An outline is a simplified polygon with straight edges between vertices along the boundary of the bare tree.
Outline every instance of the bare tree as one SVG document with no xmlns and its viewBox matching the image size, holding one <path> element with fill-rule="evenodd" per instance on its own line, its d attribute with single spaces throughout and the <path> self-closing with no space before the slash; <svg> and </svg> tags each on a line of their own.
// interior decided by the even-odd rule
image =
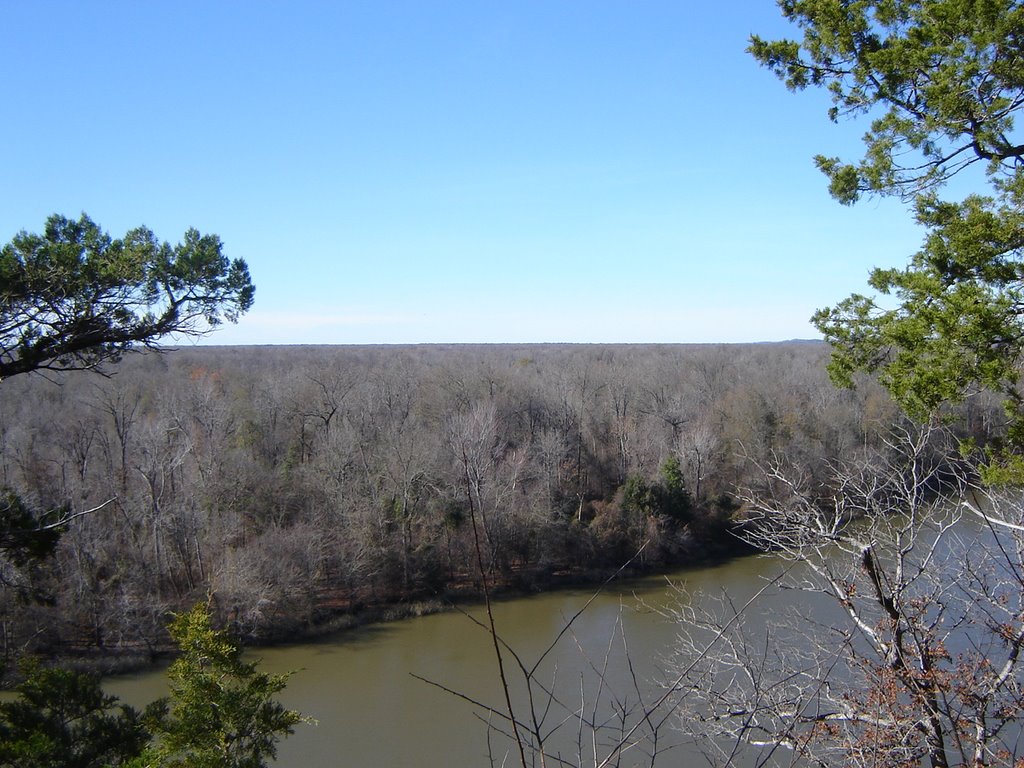
<svg viewBox="0 0 1024 768">
<path fill-rule="evenodd" d="M 614 622 L 603 648 L 576 635 L 577 624 L 603 590 L 599 589 L 563 625 L 541 651 L 531 658 L 511 647 L 499 633 L 488 596 L 486 621 L 465 615 L 493 640 L 504 704 L 495 706 L 418 675 L 414 676 L 472 704 L 488 730 L 489 759 L 491 766 L 517 764 L 524 768 L 546 767 L 559 768 L 615 768 L 665 765 L 663 758 L 680 745 L 679 731 L 671 727 L 679 691 L 678 685 L 668 685 L 664 691 L 652 689 L 637 671 L 621 618 Z M 566 680 L 552 660 L 557 646 L 570 642 L 578 653 L 580 662 L 575 679 Z M 617 578 L 632 562 L 631 558 L 605 585 Z"/>
<path fill-rule="evenodd" d="M 694 500 L 698 503 L 702 503 L 707 495 L 705 481 L 716 466 L 721 449 L 720 440 L 714 429 L 706 421 L 702 420 L 680 433 L 676 448 L 676 454 L 687 472 L 688 487 L 692 490 Z"/>
<path fill-rule="evenodd" d="M 996 507 L 974 505 L 980 523 L 965 520 L 957 501 L 968 492 L 963 468 L 950 461 L 951 440 L 940 428 L 897 426 L 879 449 L 835 468 L 827 490 L 780 460 L 763 468 L 766 482 L 757 494 L 747 494 L 747 540 L 780 560 L 778 587 L 793 597 L 788 615 L 758 616 L 723 593 L 716 609 L 698 608 L 698 601 L 681 600 L 677 615 L 680 631 L 678 664 L 689 669 L 689 693 L 681 708 L 680 723 L 700 738 L 713 765 L 733 764 L 741 756 L 758 764 L 794 762 L 822 765 L 1006 765 L 1020 758 L 1018 718 L 1024 705 L 1020 661 L 1024 640 L 1024 539 L 1019 528 L 1021 501 L 1002 498 Z"/>
</svg>

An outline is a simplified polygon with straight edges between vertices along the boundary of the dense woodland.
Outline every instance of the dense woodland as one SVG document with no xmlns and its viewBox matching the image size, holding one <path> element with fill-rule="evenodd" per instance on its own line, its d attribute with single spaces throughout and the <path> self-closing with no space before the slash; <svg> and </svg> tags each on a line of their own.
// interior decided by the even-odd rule
<svg viewBox="0 0 1024 768">
<path fill-rule="evenodd" d="M 63 532 L 56 555 L 33 569 L 6 572 L 19 589 L 0 589 L 0 641 L 4 660 L 31 653 L 148 653 L 166 646 L 167 612 L 181 610 L 209 593 L 220 620 L 248 640 L 295 637 L 363 608 L 473 592 L 471 512 L 481 520 L 485 565 L 499 583 L 526 590 L 609 572 L 643 549 L 630 567 L 637 570 L 669 567 L 737 553 L 733 527 L 742 521 L 738 492 L 761 481 L 757 466 L 782 453 L 810 474 L 826 478 L 828 463 L 874 447 L 899 413 L 882 390 L 867 383 L 854 390 L 836 390 L 824 371 L 829 349 L 819 342 L 756 345 L 292 347 L 208 347 L 132 355 L 100 374 L 32 375 L 5 381 L 0 399 L 0 480 L 36 508 L 79 513 Z M 1002 416 L 997 401 L 974 399 L 964 408 L 963 429 L 983 439 Z"/>
</svg>

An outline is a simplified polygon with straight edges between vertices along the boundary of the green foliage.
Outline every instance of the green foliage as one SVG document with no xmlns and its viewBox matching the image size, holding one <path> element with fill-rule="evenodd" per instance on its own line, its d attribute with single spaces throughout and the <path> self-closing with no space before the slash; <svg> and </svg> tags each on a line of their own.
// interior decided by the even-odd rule
<svg viewBox="0 0 1024 768">
<path fill-rule="evenodd" d="M 658 501 L 658 509 L 660 513 L 678 521 L 685 522 L 691 517 L 693 501 L 685 485 L 679 460 L 673 455 L 664 461 L 660 469 L 660 483 L 656 490 Z"/>
<path fill-rule="evenodd" d="M 24 665 L 25 680 L 17 687 L 18 699 L 0 703 L 0 768 L 99 768 L 124 765 L 139 768 L 260 768 L 276 754 L 277 740 L 292 733 L 293 726 L 302 721 L 301 715 L 280 705 L 273 698 L 284 689 L 287 677 L 259 673 L 256 664 L 241 661 L 242 648 L 211 627 L 209 612 L 201 604 L 174 620 L 170 630 L 182 653 L 169 670 L 171 697 L 151 704 L 143 715 L 103 692 L 97 677 L 64 669 L 46 669 L 32 662 Z"/>
<path fill-rule="evenodd" d="M 277 740 L 291 734 L 302 718 L 297 712 L 285 708 L 273 698 L 284 689 L 288 677 L 257 672 L 257 663 L 242 661 L 242 649 L 223 632 L 213 629 L 207 607 L 198 605 L 190 611 L 177 616 L 169 629 L 182 654 L 169 668 L 170 694 L 165 711 L 154 728 L 156 741 L 135 765 L 166 768 L 260 768 L 275 756 Z"/>
<path fill-rule="evenodd" d="M 1013 142 L 1014 116 L 1024 97 L 1024 10 L 1016 0 L 779 0 L 780 12 L 803 32 L 803 41 L 784 40 L 770 41 L 752 35 L 749 51 L 793 90 L 814 86 L 826 88 L 833 99 L 829 118 L 869 113 L 876 115 L 865 137 L 866 151 L 859 164 L 847 164 L 836 158 L 818 156 L 817 165 L 829 178 L 832 194 L 843 203 L 852 203 L 864 192 L 912 197 L 947 180 L 952 175 L 977 162 L 986 166 L 989 173 L 1014 175 L 1024 146 Z"/>
<path fill-rule="evenodd" d="M 640 562 L 677 562 L 686 545 L 687 536 L 693 531 L 686 526 L 693 522 L 693 501 L 684 484 L 681 466 L 677 458 L 671 456 L 662 463 L 658 477 L 653 481 L 639 475 L 631 475 L 621 487 L 611 503 L 598 505 L 598 513 L 590 525 L 605 560 L 621 563 L 631 559 L 643 545 L 650 544 Z"/>
<path fill-rule="evenodd" d="M 685 486 L 679 461 L 674 457 L 670 457 L 661 464 L 659 481 L 651 483 L 639 476 L 630 476 L 623 487 L 621 507 L 625 512 L 643 516 L 664 516 L 680 522 L 686 522 L 691 515 L 693 502 Z"/>
<path fill-rule="evenodd" d="M 896 308 L 882 309 L 874 299 L 857 294 L 816 314 L 813 320 L 835 347 L 830 370 L 836 382 L 849 386 L 856 370 L 880 371 L 883 383 L 910 414 L 921 417 L 935 411 L 942 403 L 959 401 L 979 386 L 1002 392 L 1015 404 L 1018 367 L 1024 334 L 1020 311 L 1022 305 L 1020 249 L 1024 241 L 1024 216 L 1021 209 L 995 205 L 991 199 L 970 197 L 961 204 L 943 203 L 928 195 L 919 201 L 918 218 L 931 229 L 924 246 L 904 269 L 874 269 L 869 282 L 881 295 L 896 297 Z"/>
<path fill-rule="evenodd" d="M 59 539 L 60 531 L 59 521 L 67 515 L 67 509 L 59 509 L 44 515 L 36 515 L 10 488 L 0 488 L 0 551 L 16 566 L 23 566 L 33 561 L 42 559 L 51 554 Z"/>
<path fill-rule="evenodd" d="M 0 704 L 0 765 L 4 768 L 98 768 L 123 765 L 140 753 L 149 737 L 142 718 L 133 708 L 117 704 L 117 698 L 104 694 L 96 677 L 64 669 L 46 669 L 36 664 L 28 663 L 23 666 L 26 680 L 17 687 L 18 699 Z"/>
<path fill-rule="evenodd" d="M 93 368 L 107 360 L 115 360 L 135 344 L 152 345 L 168 334 L 199 334 L 226 319 L 232 321 L 251 307 L 254 291 L 245 261 L 226 259 L 218 237 L 189 230 L 178 246 L 159 242 L 151 231 L 140 226 L 115 241 L 84 214 L 77 221 L 54 215 L 48 219 L 42 235 L 21 232 L 0 249 L 0 379 L 31 371 Z M 65 508 L 38 519 L 14 493 L 2 489 L 0 499 L 0 553 L 16 571 L 8 578 L 0 568 L 0 586 L 15 586 L 27 595 L 24 570 L 53 551 L 59 534 L 59 521 L 68 517 Z"/>
<path fill-rule="evenodd" d="M 640 516 L 655 515 L 657 506 L 657 497 L 654 487 L 637 474 L 629 477 L 623 487 L 621 506 L 624 512 Z"/>
<path fill-rule="evenodd" d="M 1024 480 L 1009 457 L 1024 447 L 1024 408 L 1018 389 L 1019 366 L 1024 348 L 1024 144 L 1015 140 L 1015 117 L 1024 103 L 1024 8 L 1013 0 L 780 0 L 782 14 L 804 31 L 804 41 L 767 41 L 753 36 L 749 51 L 794 90 L 816 85 L 828 89 L 834 102 L 829 117 L 870 113 L 875 116 L 865 137 L 865 153 L 857 165 L 819 156 L 817 166 L 829 177 L 831 194 L 844 204 L 852 203 L 865 193 L 896 196 L 913 202 L 917 220 L 927 231 L 923 245 L 903 269 L 874 269 L 869 282 L 876 296 L 856 294 L 815 314 L 813 321 L 834 349 L 830 372 L 835 382 L 850 387 L 857 372 L 877 373 L 896 400 L 915 418 L 929 417 L 981 389 L 995 390 L 1006 398 L 1009 427 L 1002 450 L 991 454 L 995 478 Z M 960 202 L 942 201 L 936 191 L 954 175 L 976 164 L 984 169 L 985 194 L 970 194 Z"/>
<path fill-rule="evenodd" d="M 0 487 L 0 555 L 12 567 L 8 569 L 0 568 L 0 587 L 14 589 L 20 599 L 42 601 L 48 599 L 47 594 L 34 586 L 32 576 L 35 567 L 53 553 L 59 539 L 62 528 L 60 521 L 67 517 L 68 510 L 64 508 L 53 510 L 45 514 L 35 514 L 12 489 Z"/>
<path fill-rule="evenodd" d="M 105 360 L 115 360 L 135 344 L 150 345 L 168 334 L 197 335 L 225 320 L 234 321 L 252 306 L 254 289 L 244 260 L 227 260 L 218 237 L 189 229 L 182 242 L 174 246 L 158 240 L 145 226 L 129 231 L 122 239 L 113 239 L 83 214 L 77 221 L 56 215 L 49 217 L 42 235 L 22 231 L 0 250 L 0 379 L 39 369 L 93 368 Z"/>
</svg>

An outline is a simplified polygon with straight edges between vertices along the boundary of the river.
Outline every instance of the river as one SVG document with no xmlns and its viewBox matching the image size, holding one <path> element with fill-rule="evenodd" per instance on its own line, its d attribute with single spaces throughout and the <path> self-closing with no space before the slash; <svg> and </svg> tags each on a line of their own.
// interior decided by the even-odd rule
<svg viewBox="0 0 1024 768">
<path fill-rule="evenodd" d="M 281 701 L 318 721 L 315 725 L 301 725 L 280 746 L 277 764 L 288 768 L 365 768 L 374 766 L 432 768 L 489 765 L 487 728 L 471 704 L 415 677 L 423 677 L 500 709 L 503 703 L 491 637 L 464 614 L 455 611 L 366 627 L 313 643 L 260 649 L 254 655 L 262 659 L 262 669 L 273 672 L 294 671 Z M 571 703 L 580 699 L 581 678 L 587 680 L 587 698 L 593 698 L 596 676 L 588 667 L 588 659 L 600 667 L 611 643 L 607 680 L 609 690 L 626 697 L 631 688 L 622 639 L 647 697 L 655 696 L 677 629 L 659 611 L 679 599 L 667 582 L 671 580 L 714 595 L 726 588 L 732 595 L 748 594 L 780 565 L 770 558 L 750 557 L 711 567 L 681 571 L 670 575 L 620 583 L 604 591 L 573 624 L 573 632 L 564 636 L 546 660 L 537 678 L 546 684 L 552 681 L 563 699 Z M 497 602 L 494 613 L 500 636 L 531 666 L 570 618 L 592 597 L 592 591 L 568 590 Z M 137 707 L 166 693 L 165 675 L 160 671 L 108 680 L 107 689 Z M 559 748 L 573 750 L 575 730 L 564 725 Z M 511 669 L 518 707 L 525 706 L 521 676 Z M 506 745 L 495 746 L 494 764 L 500 764 Z M 480 606 L 468 612 L 479 620 L 486 617 Z M 682 756 L 676 749 L 668 762 L 677 766 Z M 679 737 L 671 727 L 665 728 L 666 740 Z M 549 715 L 549 725 L 561 717 L 553 710 Z"/>
<path fill-rule="evenodd" d="M 744 659 L 764 659 L 754 665 L 769 683 L 781 671 L 782 686 L 794 684 L 793 668 L 841 681 L 845 642 L 834 628 L 848 626 L 842 607 L 816 590 L 776 588 L 776 576 L 787 569 L 786 581 L 807 586 L 808 570 L 764 555 L 642 580 L 617 582 L 593 600 L 589 590 L 567 590 L 497 602 L 494 612 L 499 635 L 529 668 L 544 657 L 533 680 L 531 708 L 516 663 L 507 652 L 505 667 L 518 719 L 529 720 L 531 711 L 543 718 L 546 750 L 551 765 L 595 765 L 587 729 L 577 730 L 579 704 L 591 716 L 593 703 L 614 701 L 636 723 L 635 702 L 656 700 L 672 675 L 671 653 L 679 643 L 680 623 L 665 616 L 684 599 L 706 607 L 725 592 L 741 611 L 744 636 L 753 642 L 740 653 Z M 281 700 L 318 722 L 301 725 L 279 748 L 278 765 L 288 768 L 438 768 L 520 764 L 510 740 L 487 727 L 485 710 L 465 699 L 486 703 L 500 714 L 491 720 L 499 724 L 504 705 L 491 637 L 478 623 L 486 620 L 483 609 L 476 605 L 467 614 L 456 611 L 361 628 L 319 642 L 255 650 L 267 672 L 294 672 Z M 1021 568 L 1010 534 L 978 525 L 974 520 L 961 521 L 943 534 L 941 546 L 930 548 L 924 531 L 943 522 L 941 517 L 919 522 L 925 569 L 907 571 L 908 585 L 922 575 L 913 592 L 936 602 L 920 617 L 936 626 L 950 660 L 964 658 L 950 669 L 973 676 L 957 682 L 986 685 L 986 663 L 971 672 L 970 653 L 977 650 L 1000 669 L 1002 658 L 1016 658 L 989 629 L 989 614 L 1022 615 Z M 690 764 L 698 756 L 677 727 L 678 714 L 670 714 L 657 727 L 658 768 Z M 167 693 L 164 672 L 109 679 L 107 690 L 138 707 Z M 738 696 L 728 711 L 748 706 L 749 692 L 724 659 L 710 666 L 711 686 Z M 1024 752 L 1024 734 L 1011 720 L 991 746 L 1016 756 Z M 839 559 L 850 578 L 867 568 L 863 553 Z M 809 666 L 802 645 L 824 651 L 825 669 Z M 788 616 L 795 621 L 789 634 L 768 633 L 765 617 L 774 624 Z M 619 766 L 651 765 L 640 748 L 629 753 Z M 693 703 L 696 723 L 708 710 L 693 692 L 683 706 Z M 1015 706 L 1013 685 L 994 702 L 1000 706 Z M 587 604 L 568 632 L 547 652 L 562 629 Z M 554 690 L 555 706 L 544 696 L 542 685 Z M 670 583 L 686 585 L 688 598 L 670 587 Z M 597 742 L 614 740 L 614 735 L 603 729 Z M 755 604 L 746 608 L 747 598 L 763 590 Z M 855 634 L 850 641 L 855 657 L 860 641 Z M 900 518 L 885 518 L 881 524 L 900 524 Z M 812 686 L 810 704 L 815 705 L 818 689 Z M 605 707 L 598 720 L 614 711 Z"/>
</svg>

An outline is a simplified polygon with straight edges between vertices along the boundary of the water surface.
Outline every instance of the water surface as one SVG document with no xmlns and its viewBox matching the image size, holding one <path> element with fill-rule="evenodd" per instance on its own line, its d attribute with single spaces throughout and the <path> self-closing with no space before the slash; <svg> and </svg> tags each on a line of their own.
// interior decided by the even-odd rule
<svg viewBox="0 0 1024 768">
<path fill-rule="evenodd" d="M 477 707 L 414 676 L 425 677 L 464 695 L 503 710 L 504 705 L 491 637 L 468 617 L 456 611 L 357 629 L 313 643 L 258 650 L 265 671 L 295 671 L 281 701 L 316 719 L 317 725 L 302 725 L 279 747 L 278 764 L 287 768 L 365 768 L 373 766 L 415 766 L 422 768 L 489 765 L 487 730 Z M 553 683 L 560 697 L 572 706 L 582 698 L 594 699 L 597 676 L 591 666 L 605 668 L 609 689 L 627 698 L 633 684 L 623 657 L 626 649 L 647 698 L 656 696 L 677 629 L 660 611 L 678 600 L 664 576 L 616 584 L 603 592 L 573 624 L 573 630 L 558 642 L 538 674 L 545 684 Z M 568 620 L 592 597 L 594 591 L 572 590 L 502 601 L 494 605 L 498 632 L 529 667 L 542 655 Z M 780 564 L 768 558 L 746 558 L 709 568 L 684 570 L 667 577 L 715 595 L 725 587 L 734 597 L 752 593 Z M 107 690 L 138 706 L 167 693 L 164 672 L 110 679 Z M 511 659 L 505 664 L 519 705 L 525 706 L 521 677 Z M 566 726 L 561 748 L 573 750 L 575 730 Z M 482 622 L 487 617 L 477 605 L 467 612 Z M 495 763 L 499 763 L 507 745 L 493 746 Z M 677 749 L 669 762 L 676 765 L 683 756 Z"/>
</svg>

